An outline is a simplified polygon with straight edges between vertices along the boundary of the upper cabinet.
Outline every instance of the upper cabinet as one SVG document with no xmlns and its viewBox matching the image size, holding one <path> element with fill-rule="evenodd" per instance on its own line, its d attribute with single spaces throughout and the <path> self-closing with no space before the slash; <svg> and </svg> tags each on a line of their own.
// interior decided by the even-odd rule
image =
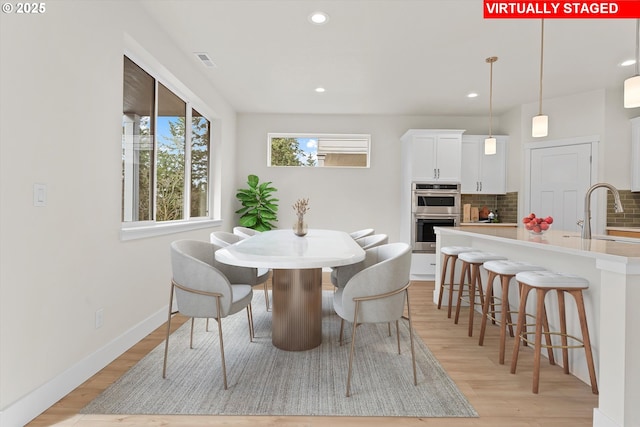
<svg viewBox="0 0 640 427">
<path fill-rule="evenodd" d="M 640 117 L 637 117 L 630 120 L 631 124 L 631 172 L 631 191 L 637 192 L 640 191 Z"/>
<path fill-rule="evenodd" d="M 506 156 L 507 136 L 494 136 L 497 141 L 497 151 L 495 155 L 484 155 L 484 140 L 489 136 L 483 135 L 464 135 L 462 138 L 462 149 L 461 192 L 464 194 L 506 194 Z"/>
<path fill-rule="evenodd" d="M 405 176 L 404 181 L 446 181 L 459 182 L 461 178 L 461 148 L 463 130 L 433 130 L 411 129 L 401 138 L 403 151 L 403 169 Z"/>
</svg>

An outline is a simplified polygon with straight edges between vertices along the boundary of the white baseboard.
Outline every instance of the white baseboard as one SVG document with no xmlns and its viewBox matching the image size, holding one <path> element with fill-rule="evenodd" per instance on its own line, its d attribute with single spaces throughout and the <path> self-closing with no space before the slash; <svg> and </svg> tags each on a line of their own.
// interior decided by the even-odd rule
<svg viewBox="0 0 640 427">
<path fill-rule="evenodd" d="M 21 427 L 28 423 L 110 363 L 161 325 L 166 322 L 168 305 L 130 329 L 86 358 L 82 360 L 48 382 L 12 404 L 0 413 L 0 427 Z"/>
<path fill-rule="evenodd" d="M 593 427 L 622 427 L 622 425 L 618 425 L 616 422 L 606 415 L 601 412 L 598 408 L 594 408 L 593 415 Z"/>
</svg>

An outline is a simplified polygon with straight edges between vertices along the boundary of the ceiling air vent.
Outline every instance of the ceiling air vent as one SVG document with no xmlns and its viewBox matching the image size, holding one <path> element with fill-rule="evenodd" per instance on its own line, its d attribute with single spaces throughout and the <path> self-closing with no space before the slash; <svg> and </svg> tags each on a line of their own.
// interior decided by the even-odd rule
<svg viewBox="0 0 640 427">
<path fill-rule="evenodd" d="M 206 66 L 212 68 L 216 68 L 216 66 L 211 59 L 207 53 L 203 52 L 195 52 L 196 57 Z"/>
</svg>

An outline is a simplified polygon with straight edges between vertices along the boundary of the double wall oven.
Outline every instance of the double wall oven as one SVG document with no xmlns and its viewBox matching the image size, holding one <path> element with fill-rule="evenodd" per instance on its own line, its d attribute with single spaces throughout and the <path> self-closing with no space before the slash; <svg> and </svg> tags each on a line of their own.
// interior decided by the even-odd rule
<svg viewBox="0 0 640 427">
<path fill-rule="evenodd" d="M 411 191 L 412 205 L 412 226 L 411 239 L 413 247 L 413 252 L 435 253 L 436 242 L 435 227 L 457 226 L 460 220 L 461 212 L 461 192 L 460 183 L 424 182 L 413 182 Z"/>
</svg>

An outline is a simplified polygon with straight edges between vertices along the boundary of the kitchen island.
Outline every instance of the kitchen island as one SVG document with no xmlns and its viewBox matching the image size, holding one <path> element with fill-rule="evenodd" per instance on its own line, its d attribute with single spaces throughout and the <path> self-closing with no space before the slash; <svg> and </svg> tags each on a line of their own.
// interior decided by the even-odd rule
<svg viewBox="0 0 640 427">
<path fill-rule="evenodd" d="M 534 236 L 521 227 L 467 227 L 436 227 L 437 242 L 436 253 L 440 253 L 440 247 L 449 245 L 471 246 L 477 249 L 502 254 L 513 260 L 537 264 L 549 270 L 580 275 L 589 280 L 590 286 L 584 296 L 600 391 L 598 408 L 594 408 L 593 426 L 604 427 L 640 426 L 640 244 L 612 240 L 610 235 L 607 240 L 596 237 L 592 239 L 582 239 L 578 233 L 551 229 L 541 236 Z M 583 351 L 570 351 L 570 367 L 573 374 L 588 384 L 588 375 Z M 580 336 L 574 304 L 567 304 L 568 333 Z M 434 297 L 436 303 L 440 289 L 441 257 L 436 257 L 436 285 Z M 551 329 L 558 329 L 557 311 L 549 308 Z M 548 303 L 553 304 L 558 301 L 550 297 Z M 519 301 L 515 294 L 510 301 Z M 533 312 L 533 305 L 526 310 Z M 482 281 L 486 287 L 486 275 Z"/>
</svg>

